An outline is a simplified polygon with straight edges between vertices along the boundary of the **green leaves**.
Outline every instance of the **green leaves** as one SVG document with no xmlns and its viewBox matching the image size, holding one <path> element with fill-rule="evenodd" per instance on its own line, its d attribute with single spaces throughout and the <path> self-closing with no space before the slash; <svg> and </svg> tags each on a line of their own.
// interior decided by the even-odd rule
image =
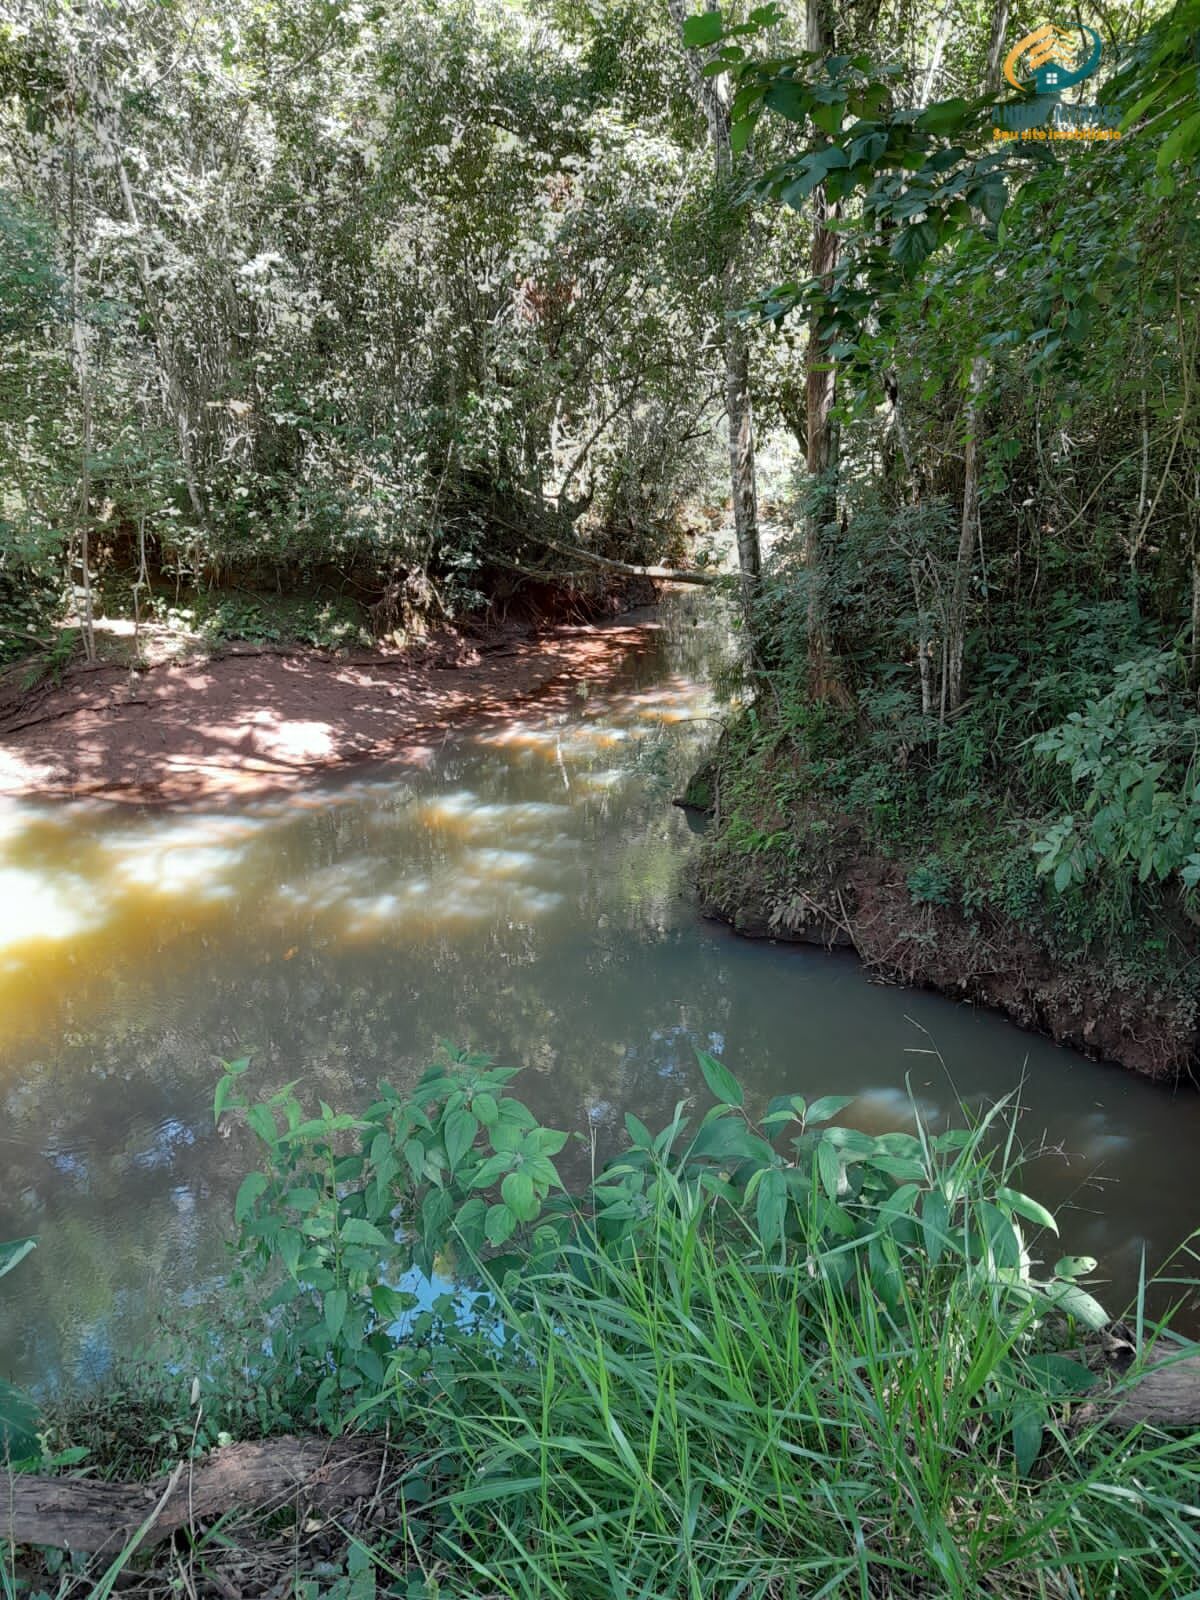
<svg viewBox="0 0 1200 1600">
<path fill-rule="evenodd" d="M 740 1086 L 726 1067 L 710 1054 L 696 1047 L 695 1054 L 707 1087 L 717 1101 L 725 1105 L 741 1107 L 744 1101 L 744 1096 Z"/>
<path fill-rule="evenodd" d="M 268 1179 L 264 1173 L 256 1171 L 249 1173 L 243 1180 L 236 1195 L 234 1212 L 235 1220 L 239 1225 L 243 1223 L 251 1211 L 257 1199 L 267 1191 Z"/>
<path fill-rule="evenodd" d="M 348 1294 L 344 1288 L 335 1288 L 325 1293 L 323 1300 L 323 1313 L 325 1325 L 331 1338 L 337 1339 L 344 1325 L 348 1308 Z"/>
<path fill-rule="evenodd" d="M 529 1222 L 535 1218 L 540 1208 L 532 1180 L 526 1171 L 520 1170 L 507 1174 L 501 1186 L 502 1198 L 516 1219 L 521 1222 Z"/>
<path fill-rule="evenodd" d="M 450 1170 L 454 1172 L 465 1154 L 472 1147 L 481 1125 L 476 1115 L 470 1110 L 461 1107 L 446 1118 L 444 1133 L 445 1147 Z"/>
<path fill-rule="evenodd" d="M 927 220 L 902 228 L 890 248 L 891 255 L 901 266 L 910 271 L 921 265 L 935 249 L 938 242 L 937 229 Z"/>
<path fill-rule="evenodd" d="M 713 44 L 721 38 L 724 26 L 720 11 L 709 12 L 705 11 L 687 18 L 682 27 L 682 36 L 684 44 L 689 48 L 700 48 Z"/>
<path fill-rule="evenodd" d="M 21 1462 L 40 1456 L 41 1447 L 37 1432 L 39 1412 L 32 1398 L 6 1381 L 0 1378 L 0 1459 Z"/>
<path fill-rule="evenodd" d="M 788 1200 L 788 1190 L 785 1175 L 779 1168 L 771 1167 L 764 1171 L 757 1189 L 756 1202 L 756 1219 L 759 1236 L 764 1251 L 771 1251 L 782 1236 Z"/>
</svg>

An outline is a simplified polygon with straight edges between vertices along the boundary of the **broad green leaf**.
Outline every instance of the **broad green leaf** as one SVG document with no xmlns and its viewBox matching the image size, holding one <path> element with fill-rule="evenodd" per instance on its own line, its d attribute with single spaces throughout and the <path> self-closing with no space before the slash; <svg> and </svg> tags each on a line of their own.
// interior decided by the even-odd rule
<svg viewBox="0 0 1200 1600">
<path fill-rule="evenodd" d="M 682 25 L 682 36 L 684 45 L 689 48 L 697 48 L 713 44 L 722 36 L 724 25 L 720 12 L 705 12 L 687 18 Z"/>
<path fill-rule="evenodd" d="M 340 1232 L 343 1243 L 373 1246 L 383 1250 L 390 1249 L 393 1243 L 380 1229 L 364 1219 L 353 1217 L 347 1219 L 342 1225 Z"/>
<path fill-rule="evenodd" d="M 511 1170 L 516 1159 L 512 1152 L 500 1152 L 485 1160 L 471 1178 L 470 1188 L 486 1188 L 499 1181 L 502 1175 Z"/>
<path fill-rule="evenodd" d="M 934 1189 L 923 1198 L 921 1211 L 925 1251 L 932 1266 L 937 1265 L 947 1244 L 950 1220 L 950 1209 L 945 1196 L 940 1189 Z"/>
<path fill-rule="evenodd" d="M 631 1112 L 626 1112 L 625 1117 L 625 1125 L 632 1144 L 635 1148 L 649 1150 L 652 1145 L 652 1137 L 646 1125 Z"/>
<path fill-rule="evenodd" d="M 515 1230 L 518 1220 L 507 1204 L 501 1203 L 490 1207 L 487 1213 L 485 1224 L 485 1232 L 488 1242 L 494 1246 L 504 1243 Z"/>
<path fill-rule="evenodd" d="M 1054 1268 L 1055 1276 L 1071 1279 L 1092 1274 L 1096 1269 L 1098 1264 L 1096 1258 L 1088 1256 L 1065 1256 L 1056 1261 Z"/>
<path fill-rule="evenodd" d="M 1097 1375 L 1079 1362 L 1065 1355 L 1050 1352 L 1032 1354 L 1025 1357 L 1022 1366 L 1026 1374 L 1032 1377 L 1039 1388 L 1050 1397 L 1057 1399 L 1089 1391 L 1099 1381 Z"/>
<path fill-rule="evenodd" d="M 526 1222 L 533 1220 L 540 1208 L 531 1177 L 523 1169 L 509 1173 L 504 1179 L 501 1188 L 502 1198 L 519 1221 Z"/>
<path fill-rule="evenodd" d="M 1041 1450 L 1044 1431 L 1044 1410 L 1035 1403 L 1022 1401 L 1014 1412 L 1012 1426 L 1013 1449 L 1018 1471 L 1024 1476 L 1030 1472 Z"/>
<path fill-rule="evenodd" d="M 471 1149 L 480 1128 L 480 1121 L 472 1111 L 463 1107 L 453 1112 L 447 1117 L 443 1132 L 447 1157 L 451 1172 L 455 1171 L 464 1155 Z"/>
<path fill-rule="evenodd" d="M 0 1460 L 23 1461 L 40 1455 L 41 1449 L 37 1434 L 38 1410 L 32 1398 L 6 1381 L 0 1379 Z"/>
<path fill-rule="evenodd" d="M 239 1225 L 243 1222 L 257 1199 L 268 1189 L 268 1179 L 261 1171 L 253 1171 L 246 1176 L 239 1187 L 235 1201 L 235 1221 Z"/>
<path fill-rule="evenodd" d="M 807 118 L 814 99 L 811 92 L 801 83 L 786 79 L 778 79 L 767 91 L 762 102 L 765 107 L 790 121 L 804 122 Z"/>
<path fill-rule="evenodd" d="M 841 1176 L 841 1163 L 836 1147 L 824 1139 L 817 1147 L 817 1160 L 819 1177 L 827 1195 L 832 1200 L 836 1200 L 839 1192 Z"/>
<path fill-rule="evenodd" d="M 1091 1331 L 1099 1331 L 1108 1325 L 1110 1318 L 1097 1300 L 1074 1282 L 1038 1286 L 1042 1298 L 1056 1310 L 1075 1319 Z"/>
<path fill-rule="evenodd" d="M 998 1200 L 1013 1211 L 1040 1226 L 1048 1229 L 1057 1235 L 1059 1230 L 1055 1218 L 1043 1205 L 1025 1194 L 1002 1185 L 996 1190 Z"/>
<path fill-rule="evenodd" d="M 962 98 L 953 98 L 946 101 L 934 103 L 925 108 L 917 119 L 915 125 L 918 129 L 940 135 L 944 135 L 955 132 L 964 124 L 970 114 L 970 105 Z"/>
<path fill-rule="evenodd" d="M 275 1246 L 289 1274 L 295 1277 L 303 1245 L 302 1235 L 296 1230 L 291 1228 L 281 1228 L 275 1239 Z"/>
<path fill-rule="evenodd" d="M 785 1176 L 779 1168 L 772 1167 L 764 1170 L 758 1187 L 756 1201 L 756 1221 L 759 1235 L 764 1251 L 770 1251 L 778 1241 L 782 1234 L 788 1199 L 788 1192 Z"/>
<path fill-rule="evenodd" d="M 323 1299 L 323 1315 L 325 1324 L 331 1337 L 336 1339 L 340 1333 L 344 1324 L 348 1308 L 348 1295 L 346 1289 L 336 1288 L 326 1292 Z"/>
<path fill-rule="evenodd" d="M 717 1101 L 729 1106 L 742 1107 L 744 1100 L 743 1091 L 730 1071 L 723 1064 L 710 1054 L 696 1047 L 695 1054 L 708 1089 Z"/>
<path fill-rule="evenodd" d="M 894 259 L 906 268 L 914 268 L 927 259 L 937 245 L 937 231 L 929 221 L 924 221 L 903 227 L 889 249 Z"/>
<path fill-rule="evenodd" d="M 854 1096 L 825 1096 L 817 1099 L 807 1109 L 807 1113 L 800 1112 L 806 1125 L 825 1122 L 853 1103 Z"/>
<path fill-rule="evenodd" d="M 499 1113 L 496 1098 L 488 1092 L 482 1092 L 473 1096 L 471 1108 L 481 1124 L 486 1127 L 491 1127 L 497 1122 Z"/>
</svg>

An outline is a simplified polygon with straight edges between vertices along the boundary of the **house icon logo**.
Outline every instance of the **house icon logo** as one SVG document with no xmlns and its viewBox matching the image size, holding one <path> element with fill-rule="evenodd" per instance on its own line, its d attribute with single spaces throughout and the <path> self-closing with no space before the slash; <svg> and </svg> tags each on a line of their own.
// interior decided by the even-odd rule
<svg viewBox="0 0 1200 1600">
<path fill-rule="evenodd" d="M 1061 28 L 1053 24 L 1048 24 L 1020 39 L 1008 53 L 1003 64 L 1004 77 L 1017 90 L 1031 90 L 1040 95 L 1055 95 L 1087 78 L 1098 68 L 1101 56 L 1101 39 L 1094 29 L 1081 25 L 1074 28 Z"/>
</svg>

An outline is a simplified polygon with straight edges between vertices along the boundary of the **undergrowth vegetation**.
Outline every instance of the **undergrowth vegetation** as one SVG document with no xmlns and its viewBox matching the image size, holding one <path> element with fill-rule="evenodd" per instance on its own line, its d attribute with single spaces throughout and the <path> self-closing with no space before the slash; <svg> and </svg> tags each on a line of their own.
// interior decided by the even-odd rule
<svg viewBox="0 0 1200 1600">
<path fill-rule="evenodd" d="M 1108 1317 L 1083 1283 L 1094 1261 L 1055 1257 L 1055 1221 L 1018 1183 L 1014 1108 L 1004 1101 L 971 1128 L 865 1135 L 838 1122 L 849 1101 L 780 1096 L 754 1116 L 726 1066 L 699 1055 L 715 1103 L 697 1119 L 681 1106 L 658 1132 L 627 1116 L 628 1146 L 575 1194 L 563 1187 L 568 1136 L 541 1126 L 508 1088 L 513 1073 L 480 1056 L 446 1056 L 406 1095 L 385 1085 L 363 1113 L 309 1112 L 289 1087 L 261 1102 L 246 1096 L 246 1062 L 231 1064 L 217 1089 L 216 1116 L 247 1122 L 263 1156 L 238 1193 L 236 1262 L 218 1322 L 193 1318 L 168 1355 L 127 1368 L 128 1401 L 74 1402 L 43 1421 L 43 1445 L 111 1472 L 142 1475 L 231 1439 L 296 1429 L 387 1432 L 395 1448 L 382 1517 L 372 1525 L 297 1528 L 284 1536 L 286 1593 L 309 1595 L 685 1596 L 1180 1595 L 1200 1580 L 1194 1440 L 1142 1427 L 1105 1427 L 1108 1382 L 1089 1345 Z M 266 1535 L 236 1515 L 178 1548 L 172 1559 L 196 1592 Z M 90 1593 L 79 1559 L 30 1585 L 7 1578 L 8 1594 Z M 126 1583 L 161 1584 L 166 1566 L 131 1556 Z M 1138 1334 L 1147 1352 L 1167 1335 L 1138 1306 Z"/>
<path fill-rule="evenodd" d="M 797 304 L 826 326 L 830 442 L 819 473 L 798 474 L 794 509 L 769 563 L 757 614 L 759 656 L 754 705 L 727 745 L 716 846 L 731 874 L 748 854 L 774 862 L 780 899 L 793 881 L 818 883 L 830 822 L 852 824 L 857 844 L 901 862 L 918 908 L 933 905 L 1018 928 L 1053 966 L 1082 962 L 1119 982 L 1170 993 L 1194 1036 L 1200 868 L 1196 711 L 1200 656 L 1196 360 L 1200 330 L 1192 270 L 1198 244 L 1196 121 L 1146 115 L 1170 82 L 1190 84 L 1197 18 L 1194 0 L 1181 0 L 1124 50 L 1114 41 L 1082 104 L 1101 108 L 1122 133 L 1014 170 L 1001 149 L 963 134 L 913 179 L 902 175 L 921 155 L 869 168 L 866 140 L 834 116 L 822 161 L 842 194 L 862 195 L 840 223 L 822 288 L 796 281 L 771 291 L 763 313 L 781 320 Z M 743 101 L 766 125 L 789 104 L 767 52 L 740 67 Z M 975 114 L 966 99 L 929 110 L 915 126 L 935 128 Z M 961 199 L 969 175 L 997 187 L 997 207 Z M 1004 90 L 992 57 L 966 94 Z M 798 188 L 785 164 L 766 185 L 789 205 Z M 909 138 L 910 112 L 872 137 Z M 1041 111 L 1010 99 L 987 117 Z M 1066 101 L 1039 108 L 1067 120 L 1083 111 Z M 967 148 L 978 164 L 954 176 Z"/>
</svg>

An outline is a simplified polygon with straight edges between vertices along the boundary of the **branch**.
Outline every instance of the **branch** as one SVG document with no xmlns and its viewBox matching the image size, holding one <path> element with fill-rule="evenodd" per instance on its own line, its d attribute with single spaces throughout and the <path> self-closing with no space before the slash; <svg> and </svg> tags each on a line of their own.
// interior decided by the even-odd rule
<svg viewBox="0 0 1200 1600">
<path fill-rule="evenodd" d="M 603 557 L 579 546 L 567 544 L 527 528 L 519 528 L 493 513 L 493 520 L 509 530 L 561 554 L 581 559 L 605 569 L 632 576 L 704 586 L 718 586 L 727 582 L 727 575 L 695 569 L 678 569 L 661 566 L 642 566 Z"/>
</svg>

